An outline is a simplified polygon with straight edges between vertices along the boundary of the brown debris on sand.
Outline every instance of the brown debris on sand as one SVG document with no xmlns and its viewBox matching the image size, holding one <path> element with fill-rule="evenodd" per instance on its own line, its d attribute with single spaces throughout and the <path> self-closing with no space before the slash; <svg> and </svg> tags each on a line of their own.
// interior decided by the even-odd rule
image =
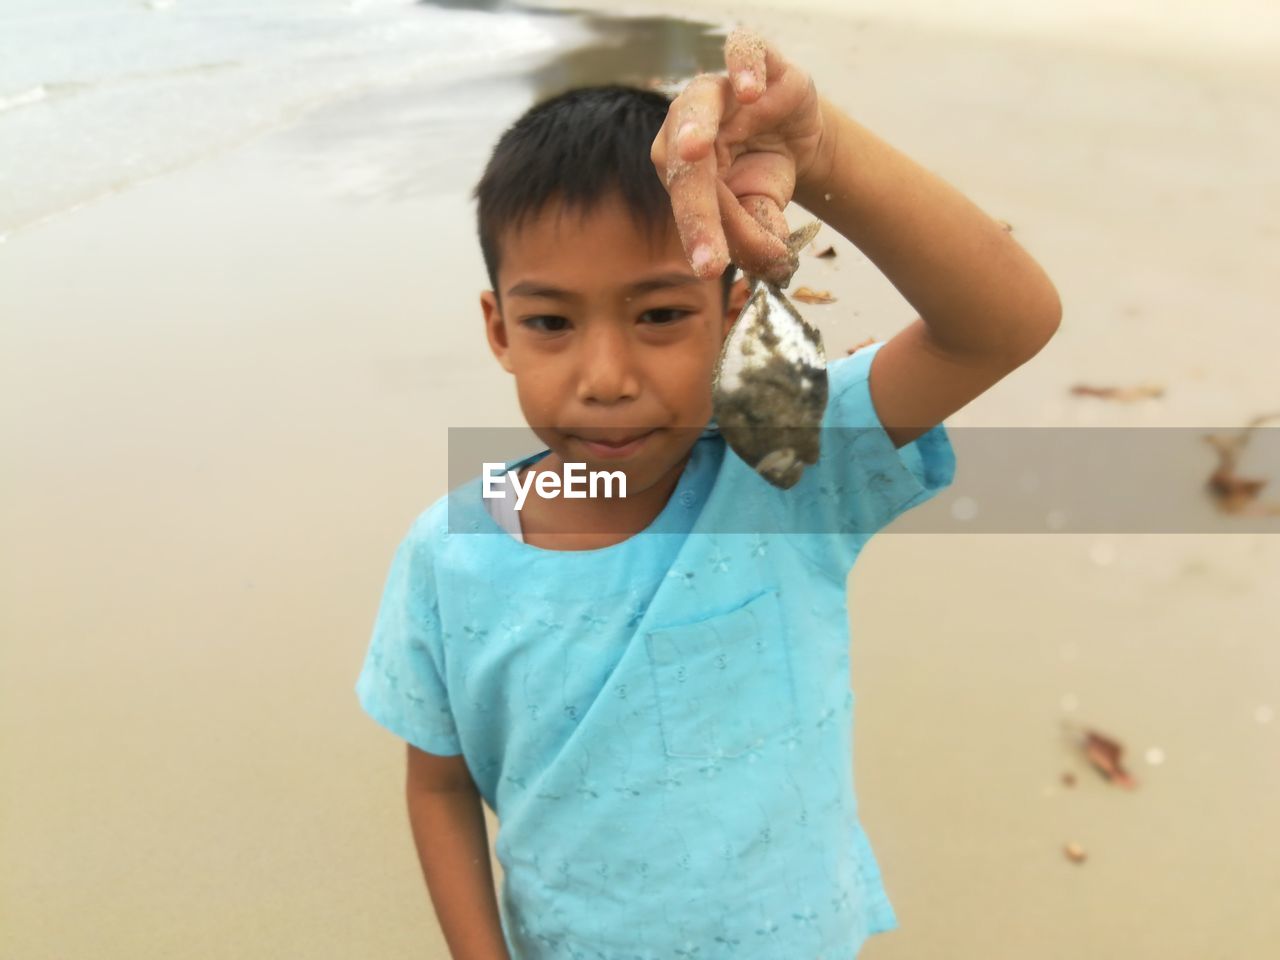
<svg viewBox="0 0 1280 960">
<path fill-rule="evenodd" d="M 837 252 L 833 246 L 829 245 L 824 248 L 814 250 L 813 255 L 817 258 L 822 258 L 826 259 L 833 258 L 837 255 Z"/>
<path fill-rule="evenodd" d="M 791 295 L 792 299 L 811 304 L 828 304 L 836 302 L 836 298 L 828 291 L 819 291 L 806 286 L 801 286 L 794 291 Z"/>
<path fill-rule="evenodd" d="M 1079 745 L 1086 759 L 1109 781 L 1127 789 L 1134 789 L 1138 784 L 1123 765 L 1122 756 L 1124 748 L 1120 742 L 1093 729 L 1084 729 L 1082 738 Z"/>
<path fill-rule="evenodd" d="M 1122 402 L 1135 402 L 1145 399 L 1157 399 L 1163 396 L 1165 387 L 1155 384 L 1145 384 L 1129 387 L 1100 387 L 1082 384 L 1078 384 L 1071 387 L 1070 394 L 1080 396 L 1090 396 Z"/>
<path fill-rule="evenodd" d="M 1065 844 L 1063 850 L 1064 854 L 1068 860 L 1074 863 L 1083 863 L 1087 858 L 1087 853 L 1079 843 L 1073 841 Z"/>
<path fill-rule="evenodd" d="M 1137 788 L 1137 782 L 1125 767 L 1122 758 L 1124 747 L 1118 740 L 1091 727 L 1081 725 L 1071 720 L 1063 720 L 1062 725 L 1065 733 L 1083 758 L 1109 782 L 1128 789 Z M 1063 774 L 1064 785 L 1069 774 Z"/>
<path fill-rule="evenodd" d="M 1258 502 L 1258 496 L 1269 481 L 1264 478 L 1248 478 L 1237 475 L 1238 461 L 1249 441 L 1252 431 L 1268 421 L 1280 419 L 1280 412 L 1255 417 L 1238 435 L 1207 434 L 1203 437 L 1218 453 L 1219 463 L 1207 481 L 1207 486 L 1221 511 L 1226 513 L 1271 516 L 1280 515 L 1280 504 L 1274 501 Z"/>
</svg>

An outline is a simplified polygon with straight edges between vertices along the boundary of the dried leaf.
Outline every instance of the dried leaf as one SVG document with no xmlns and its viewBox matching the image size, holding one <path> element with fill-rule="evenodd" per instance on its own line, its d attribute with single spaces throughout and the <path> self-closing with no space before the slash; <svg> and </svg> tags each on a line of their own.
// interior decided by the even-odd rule
<svg viewBox="0 0 1280 960">
<path fill-rule="evenodd" d="M 1133 789 L 1137 786 L 1136 782 L 1123 765 L 1122 759 L 1123 747 L 1119 742 L 1097 731 L 1086 729 L 1081 746 L 1085 756 L 1094 767 L 1108 780 L 1127 789 Z"/>
<path fill-rule="evenodd" d="M 1063 849 L 1066 858 L 1075 863 L 1083 863 L 1087 858 L 1087 854 L 1083 847 L 1078 843 L 1073 841 L 1065 844 Z"/>
<path fill-rule="evenodd" d="M 837 253 L 834 247 L 829 245 L 822 249 L 815 249 L 813 255 L 818 258 L 834 258 L 837 254 Z"/>
<path fill-rule="evenodd" d="M 791 295 L 792 299 L 798 300 L 805 303 L 812 304 L 827 304 L 835 302 L 836 298 L 828 291 L 820 291 L 804 286 L 796 289 Z"/>
<path fill-rule="evenodd" d="M 847 349 L 847 355 L 851 355 L 864 347 L 868 346 L 877 342 L 877 338 L 871 337 Z"/>
<path fill-rule="evenodd" d="M 1255 417 L 1239 434 L 1230 437 L 1218 434 L 1205 435 L 1204 439 L 1218 452 L 1219 464 L 1209 478 L 1207 485 L 1221 511 L 1227 513 L 1271 516 L 1280 514 L 1280 502 L 1257 502 L 1259 494 L 1269 481 L 1265 479 L 1240 477 L 1236 472 L 1239 459 L 1249 441 L 1252 431 L 1269 420 L 1280 419 L 1280 412 Z"/>
<path fill-rule="evenodd" d="M 1136 402 L 1144 399 L 1161 398 L 1164 393 L 1164 387 L 1156 384 L 1145 384 L 1129 387 L 1099 387 L 1081 384 L 1077 384 L 1071 388 L 1072 395 L 1091 396 L 1123 402 Z"/>
</svg>

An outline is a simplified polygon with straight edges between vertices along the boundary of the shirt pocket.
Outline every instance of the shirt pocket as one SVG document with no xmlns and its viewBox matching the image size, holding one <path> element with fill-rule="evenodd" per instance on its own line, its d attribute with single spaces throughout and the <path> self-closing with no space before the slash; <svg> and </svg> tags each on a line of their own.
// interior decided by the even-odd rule
<svg viewBox="0 0 1280 960">
<path fill-rule="evenodd" d="M 655 687 L 660 729 L 666 756 L 682 758 L 733 758 L 757 751 L 771 741 L 790 732 L 799 720 L 793 672 L 778 590 L 770 589 L 756 595 L 730 611 L 709 618 L 649 631 L 645 634 L 645 647 Z"/>
</svg>

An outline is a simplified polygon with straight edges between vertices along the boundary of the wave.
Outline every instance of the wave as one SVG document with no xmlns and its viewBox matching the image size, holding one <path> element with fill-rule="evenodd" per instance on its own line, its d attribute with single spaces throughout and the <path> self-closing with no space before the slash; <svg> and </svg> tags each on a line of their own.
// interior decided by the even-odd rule
<svg viewBox="0 0 1280 960">
<path fill-rule="evenodd" d="M 405 5 L 406 0 L 373 0 L 358 9 L 312 16 L 310 8 L 265 7 L 258 14 L 187 14 L 184 4 L 169 12 L 162 33 L 130 20 L 115 39 L 84 40 L 80 47 L 56 46 L 46 32 L 26 39 L 42 39 L 45 56 L 28 56 L 18 65 L 0 63 L 0 106 L 0 152 L 5 168 L 0 190 L 0 231 L 12 231 L 95 198 L 193 163 L 268 131 L 289 124 L 323 105 L 426 77 L 453 83 L 548 49 L 560 36 L 551 23 L 525 14 L 486 14 L 473 11 L 441 11 Z"/>
<path fill-rule="evenodd" d="M 49 97 L 48 88 L 44 85 L 39 85 L 10 96 L 0 96 L 0 113 L 38 103 Z"/>
</svg>

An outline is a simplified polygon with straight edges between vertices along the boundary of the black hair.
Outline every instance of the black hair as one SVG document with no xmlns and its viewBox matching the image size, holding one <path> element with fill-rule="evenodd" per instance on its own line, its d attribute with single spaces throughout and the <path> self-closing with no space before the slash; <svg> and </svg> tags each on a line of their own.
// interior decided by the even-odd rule
<svg viewBox="0 0 1280 960">
<path fill-rule="evenodd" d="M 651 147 L 665 119 L 672 99 L 656 91 L 612 84 L 574 88 L 530 108 L 501 135 L 474 191 L 477 207 L 479 242 L 490 281 L 496 294 L 500 235 L 539 213 L 554 198 L 584 214 L 615 194 L 644 230 L 653 233 L 671 224 L 671 202 L 650 158 Z M 721 276 L 726 306 L 736 270 L 731 263 Z"/>
</svg>

